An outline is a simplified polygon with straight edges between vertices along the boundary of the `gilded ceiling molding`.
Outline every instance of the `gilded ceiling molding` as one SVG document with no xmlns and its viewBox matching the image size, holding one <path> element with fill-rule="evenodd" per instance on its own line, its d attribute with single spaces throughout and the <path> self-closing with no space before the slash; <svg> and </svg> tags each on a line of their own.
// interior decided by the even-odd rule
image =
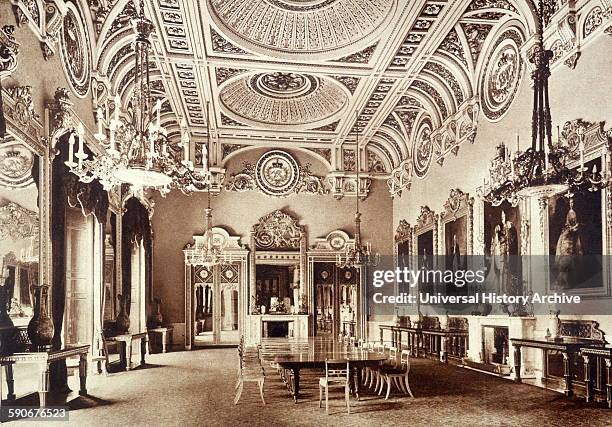
<svg viewBox="0 0 612 427">
<path fill-rule="evenodd" d="M 370 60 L 376 49 L 378 42 L 358 52 L 342 57 L 338 59 L 334 60 L 334 62 L 341 62 L 350 63 L 365 64 L 369 63 Z"/>
<path fill-rule="evenodd" d="M 396 82 L 396 78 L 388 78 L 381 78 L 369 99 L 366 105 L 360 113 L 358 118 L 353 126 L 352 131 L 361 133 L 369 123 L 380 106 L 381 106 Z"/>
<path fill-rule="evenodd" d="M 0 208 L 0 240 L 6 240 L 10 239 L 14 241 L 33 237 L 37 238 L 39 234 L 39 222 L 38 213 L 29 210 L 14 202 L 10 202 Z"/>
<path fill-rule="evenodd" d="M 419 16 L 406 36 L 402 44 L 393 58 L 389 67 L 391 69 L 403 69 L 409 62 L 414 53 L 427 34 L 430 29 L 436 21 L 438 16 L 445 6 L 439 2 L 432 1 L 428 1 L 423 8 Z"/>
<path fill-rule="evenodd" d="M 16 0 L 11 0 L 18 25 L 21 26 L 27 24 L 39 40 L 44 59 L 48 60 L 57 53 L 59 43 L 60 31 L 62 24 L 62 19 L 66 12 L 67 8 L 65 0 L 57 0 L 53 1 L 43 0 L 30 0 L 26 1 Z"/>
<path fill-rule="evenodd" d="M 289 126 L 302 126 L 306 124 L 315 124 L 333 121 L 338 114 L 342 112 L 348 103 L 347 93 L 340 84 L 331 79 L 307 74 L 279 72 L 249 74 L 244 77 L 229 81 L 220 88 L 220 101 L 227 110 L 227 114 L 254 124 L 264 124 L 268 127 L 281 128 L 285 129 Z"/>
<path fill-rule="evenodd" d="M 332 53 L 337 51 L 343 53 L 354 51 L 356 46 L 372 43 L 385 28 L 385 24 L 392 18 L 392 13 L 397 7 L 396 0 L 326 0 L 314 2 L 304 2 L 292 0 L 252 0 L 247 2 L 240 0 L 208 0 L 207 5 L 212 19 L 222 30 L 225 36 L 239 46 L 244 46 L 250 50 L 285 58 L 293 58 L 304 55 L 328 57 Z"/>
<path fill-rule="evenodd" d="M 15 27 L 11 25 L 4 25 L 0 30 L 0 79 L 10 76 L 17 67 L 18 62 L 17 57 L 19 53 L 19 47 L 20 45 L 13 36 Z"/>
</svg>

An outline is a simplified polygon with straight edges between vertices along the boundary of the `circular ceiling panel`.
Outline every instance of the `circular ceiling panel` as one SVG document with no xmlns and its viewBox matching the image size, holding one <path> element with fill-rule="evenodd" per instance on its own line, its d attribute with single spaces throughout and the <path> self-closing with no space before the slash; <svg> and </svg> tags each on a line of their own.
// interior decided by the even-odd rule
<svg viewBox="0 0 612 427">
<path fill-rule="evenodd" d="M 319 124 L 323 125 L 334 120 L 335 116 L 348 104 L 348 97 L 346 91 L 337 83 L 330 79 L 305 74 L 278 72 L 253 74 L 229 81 L 221 87 L 220 99 L 228 114 L 233 115 L 235 119 L 255 125 L 260 124 L 283 127 Z"/>
<path fill-rule="evenodd" d="M 239 45 L 261 53 L 275 53 L 290 57 L 298 55 L 328 53 L 333 51 L 339 55 L 360 50 L 375 39 L 385 27 L 386 21 L 390 18 L 395 7 L 396 0 L 217 0 L 209 0 L 208 4 L 212 17 L 227 36 Z"/>
</svg>

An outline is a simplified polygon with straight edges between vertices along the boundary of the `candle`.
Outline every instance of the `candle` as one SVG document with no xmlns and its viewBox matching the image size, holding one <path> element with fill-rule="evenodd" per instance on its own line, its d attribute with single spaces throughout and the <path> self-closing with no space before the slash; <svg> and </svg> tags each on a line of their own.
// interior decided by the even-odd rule
<svg viewBox="0 0 612 427">
<path fill-rule="evenodd" d="M 520 137 L 518 131 L 516 134 L 516 140 L 517 148 L 516 153 L 517 151 L 517 155 L 518 157 L 518 153 L 520 150 Z"/>
<path fill-rule="evenodd" d="M 69 145 L 68 163 L 74 165 L 74 149 L 75 137 L 73 133 L 71 133 L 69 139 L 68 143 Z"/>
<path fill-rule="evenodd" d="M 580 169 L 582 170 L 584 167 L 584 143 L 581 137 L 581 140 L 579 144 L 580 160 Z"/>
<path fill-rule="evenodd" d="M 121 100 L 119 94 L 116 94 L 115 97 L 115 109 L 114 113 L 115 119 L 118 123 L 119 120 L 119 116 L 120 104 Z"/>
<path fill-rule="evenodd" d="M 512 158 L 510 158 L 511 172 L 511 179 L 514 180 L 515 176 L 515 171 L 514 162 Z"/>
<path fill-rule="evenodd" d="M 110 148 L 111 152 L 117 151 L 116 150 L 115 131 L 116 123 L 114 120 L 110 125 Z"/>
<path fill-rule="evenodd" d="M 84 152 L 84 135 L 85 131 L 83 126 L 80 122 L 77 127 L 77 132 L 79 140 L 79 144 L 78 159 L 79 169 L 80 167 L 81 169 L 83 160 L 87 158 L 86 154 Z"/>
<path fill-rule="evenodd" d="M 548 170 L 549 164 L 549 148 L 548 143 L 544 143 L 545 159 L 545 168 L 544 172 L 546 172 Z"/>
<path fill-rule="evenodd" d="M 103 115 L 102 110 L 99 106 L 97 110 L 97 115 L 98 135 L 103 135 L 102 122 Z"/>
</svg>

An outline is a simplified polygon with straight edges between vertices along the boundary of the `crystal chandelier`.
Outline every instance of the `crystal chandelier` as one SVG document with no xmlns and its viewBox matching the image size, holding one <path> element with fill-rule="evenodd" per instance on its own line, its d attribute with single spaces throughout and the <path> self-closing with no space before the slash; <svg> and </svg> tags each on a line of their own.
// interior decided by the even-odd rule
<svg viewBox="0 0 612 427">
<path fill-rule="evenodd" d="M 540 0 L 538 17 L 539 23 L 536 35 L 536 42 L 530 59 L 535 68 L 532 74 L 534 85 L 534 103 L 532 121 L 532 146 L 523 152 L 519 151 L 517 135 L 517 150 L 514 156 L 504 144 L 500 145 L 489 169 L 489 176 L 483 180 L 483 185 L 479 190 L 479 194 L 484 200 L 498 206 L 506 200 L 515 206 L 519 198 L 527 197 L 546 198 L 564 192 L 569 194 L 587 189 L 593 191 L 608 185 L 609 177 L 604 177 L 595 167 L 589 171 L 584 164 L 584 143 L 582 134 L 579 147 L 580 155 L 580 166 L 572 170 L 566 165 L 571 159 L 569 149 L 558 141 L 553 145 L 551 131 L 552 125 L 549 101 L 548 82 L 550 75 L 550 62 L 553 52 L 545 49 L 543 43 L 543 2 Z"/>
<path fill-rule="evenodd" d="M 185 120 L 181 124 L 181 139 L 182 149 L 169 141 L 167 132 L 161 125 L 160 117 L 162 104 L 159 99 L 154 108 L 151 94 L 149 66 L 150 62 L 149 54 L 151 47 L 150 36 L 154 29 L 153 23 L 144 16 L 144 1 L 140 0 L 137 15 L 131 22 L 136 36 L 133 44 L 135 56 L 135 68 L 134 87 L 130 103 L 131 121 L 127 122 L 120 119 L 120 96 L 116 94 L 115 101 L 114 116 L 109 120 L 108 131 L 103 128 L 103 116 L 101 107 L 97 112 L 98 129 L 95 137 L 106 152 L 91 159 L 84 151 L 83 142 L 84 130 L 81 124 L 77 130 L 79 146 L 76 152 L 74 134 L 70 136 L 68 159 L 65 163 L 72 173 L 76 174 L 82 182 L 90 183 L 97 178 L 107 190 L 126 182 L 135 189 L 154 188 L 164 195 L 172 188 L 177 188 L 186 193 L 209 188 L 211 176 L 208 169 L 201 172 L 195 170 L 189 156 L 189 147 L 190 141 Z"/>
<path fill-rule="evenodd" d="M 341 268 L 355 268 L 359 269 L 362 266 L 377 266 L 380 260 L 380 255 L 377 253 L 373 254 L 369 242 L 362 246 L 361 239 L 361 214 L 359 211 L 359 201 L 361 184 L 360 177 L 359 149 L 358 130 L 356 133 L 356 203 L 355 222 L 355 230 L 354 245 L 346 245 L 346 249 L 344 254 L 337 254 L 336 265 Z"/>
</svg>

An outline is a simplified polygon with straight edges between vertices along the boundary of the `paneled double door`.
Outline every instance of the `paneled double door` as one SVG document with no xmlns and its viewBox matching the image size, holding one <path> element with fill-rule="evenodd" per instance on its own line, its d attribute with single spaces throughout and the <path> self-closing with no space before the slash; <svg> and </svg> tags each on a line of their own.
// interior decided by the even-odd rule
<svg viewBox="0 0 612 427">
<path fill-rule="evenodd" d="M 241 263 L 228 263 L 210 267 L 198 266 L 194 268 L 194 318 L 194 346 L 237 344 L 240 338 L 239 323 L 239 315 L 240 299 L 239 285 L 241 274 Z"/>
</svg>

